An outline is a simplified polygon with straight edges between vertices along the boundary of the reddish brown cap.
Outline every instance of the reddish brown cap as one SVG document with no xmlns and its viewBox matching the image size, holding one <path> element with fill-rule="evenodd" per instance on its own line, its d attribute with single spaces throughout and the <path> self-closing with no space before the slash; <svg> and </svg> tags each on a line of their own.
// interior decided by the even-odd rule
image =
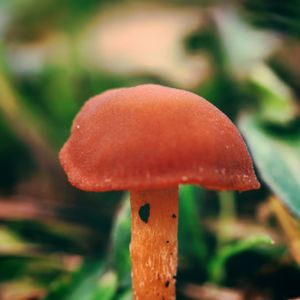
<svg viewBox="0 0 300 300">
<path fill-rule="evenodd" d="M 135 190 L 161 188 L 186 183 L 198 184 L 206 188 L 220 190 L 247 190 L 259 188 L 260 185 L 255 175 L 250 157 L 244 142 L 236 127 L 221 111 L 204 99 L 190 92 L 156 85 L 142 85 L 135 87 L 110 90 L 94 97 L 87 101 L 75 119 L 73 123 L 71 136 L 60 151 L 60 160 L 70 182 L 79 189 L 90 191 L 125 190 Z"/>
</svg>

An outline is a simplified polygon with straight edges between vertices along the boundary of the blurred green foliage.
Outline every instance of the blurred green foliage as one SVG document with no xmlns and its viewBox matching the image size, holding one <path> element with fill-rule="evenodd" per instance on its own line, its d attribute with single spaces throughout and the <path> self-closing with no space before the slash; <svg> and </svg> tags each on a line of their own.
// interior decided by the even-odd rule
<svg viewBox="0 0 300 300">
<path fill-rule="evenodd" d="M 202 79 L 193 78 L 193 85 L 186 81 L 178 82 L 168 75 L 165 70 L 151 72 L 142 68 L 134 72 L 114 72 L 101 66 L 101 50 L 89 66 L 82 48 L 89 28 L 97 28 L 97 18 L 115 18 L 111 10 L 127 11 L 138 5 L 132 1 L 60 0 L 50 1 L 24 0 L 4 1 L 0 1 L 0 300 L 37 299 L 58 300 L 131 299 L 129 246 L 130 236 L 130 210 L 128 196 L 118 192 L 96 194 L 77 191 L 69 185 L 58 163 L 57 153 L 68 136 L 72 120 L 86 99 L 107 89 L 150 82 L 189 89 L 208 99 L 228 115 L 240 128 L 248 144 L 263 187 L 256 192 L 222 194 L 192 186 L 183 186 L 180 191 L 178 299 L 189 299 L 190 282 L 200 287 L 194 299 L 207 299 L 200 293 L 205 283 L 214 283 L 220 292 L 225 288 L 233 290 L 246 299 L 284 299 L 299 297 L 300 210 L 299 193 L 300 180 L 299 129 L 300 61 L 296 54 L 300 52 L 300 6 L 298 1 L 277 1 L 255 0 L 238 2 L 208 1 L 152 1 L 158 12 L 175 9 L 198 11 L 200 24 L 186 31 L 184 39 L 167 53 L 161 52 L 165 61 L 183 48 L 188 56 L 172 61 L 172 71 L 183 75 L 183 69 L 188 59 L 196 57 L 210 67 L 194 74 Z M 141 53 L 135 53 L 149 63 L 152 59 Z M 270 198 L 285 205 L 273 207 Z M 146 2 L 139 5 L 145 13 L 148 7 Z M 92 40 L 96 49 L 98 37 L 93 35 Z M 287 215 L 290 221 L 284 223 L 282 217 Z M 154 41 L 156 48 L 160 47 L 160 41 Z M 138 28 L 144 26 L 142 17 Z M 214 299 L 223 299 L 216 295 Z"/>
<path fill-rule="evenodd" d="M 258 168 L 262 177 L 286 205 L 292 210 L 294 214 L 300 217 L 300 202 L 299 198 L 300 188 L 299 176 L 300 162 L 300 129 L 299 124 L 290 125 L 289 127 L 281 128 L 264 124 L 258 120 L 252 115 L 245 115 L 240 121 L 240 126 L 249 142 L 250 149 L 251 149 Z"/>
</svg>

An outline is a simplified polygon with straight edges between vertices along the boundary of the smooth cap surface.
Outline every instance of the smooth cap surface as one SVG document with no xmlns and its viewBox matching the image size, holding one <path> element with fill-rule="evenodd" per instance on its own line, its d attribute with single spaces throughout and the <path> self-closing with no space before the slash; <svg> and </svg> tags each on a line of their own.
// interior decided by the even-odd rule
<svg viewBox="0 0 300 300">
<path fill-rule="evenodd" d="M 87 101 L 74 120 L 70 137 L 63 147 L 60 153 L 60 160 L 71 184 L 82 190 L 91 191 L 124 190 L 138 190 L 168 187 L 183 183 L 194 183 L 209 189 L 224 190 L 247 190 L 259 188 L 260 184 L 257 180 L 254 172 L 251 159 L 241 135 L 233 123 L 219 110 L 209 102 L 195 94 L 182 90 L 155 85 L 142 85 L 135 87 L 110 90 L 94 97 Z"/>
</svg>

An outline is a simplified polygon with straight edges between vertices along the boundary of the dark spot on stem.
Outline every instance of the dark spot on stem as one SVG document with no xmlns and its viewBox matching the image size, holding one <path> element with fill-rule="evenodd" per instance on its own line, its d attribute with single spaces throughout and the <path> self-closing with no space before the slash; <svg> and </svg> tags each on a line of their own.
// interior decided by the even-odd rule
<svg viewBox="0 0 300 300">
<path fill-rule="evenodd" d="M 145 223 L 147 223 L 150 215 L 150 204 L 146 203 L 147 204 L 142 205 L 139 210 L 139 215 L 141 220 Z"/>
<path fill-rule="evenodd" d="M 177 280 L 177 276 L 175 275 L 174 274 L 173 279 Z"/>
<path fill-rule="evenodd" d="M 166 243 L 169 243 L 169 240 L 167 240 Z"/>
<path fill-rule="evenodd" d="M 177 217 L 176 214 L 172 214 L 172 218 L 175 219 Z"/>
<path fill-rule="evenodd" d="M 171 282 L 167 281 L 165 283 L 165 287 L 168 288 L 170 283 Z"/>
</svg>

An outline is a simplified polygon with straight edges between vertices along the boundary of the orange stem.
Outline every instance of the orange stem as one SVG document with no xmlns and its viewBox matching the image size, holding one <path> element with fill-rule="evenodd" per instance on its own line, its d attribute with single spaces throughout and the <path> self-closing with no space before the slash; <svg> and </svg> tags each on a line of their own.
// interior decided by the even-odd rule
<svg viewBox="0 0 300 300">
<path fill-rule="evenodd" d="M 131 242 L 130 246 L 132 269 L 133 300 L 149 300 L 160 299 L 171 300 L 176 298 L 175 288 L 177 267 L 177 239 L 178 217 L 178 187 L 166 189 L 141 191 L 135 191 L 131 192 Z"/>
</svg>

